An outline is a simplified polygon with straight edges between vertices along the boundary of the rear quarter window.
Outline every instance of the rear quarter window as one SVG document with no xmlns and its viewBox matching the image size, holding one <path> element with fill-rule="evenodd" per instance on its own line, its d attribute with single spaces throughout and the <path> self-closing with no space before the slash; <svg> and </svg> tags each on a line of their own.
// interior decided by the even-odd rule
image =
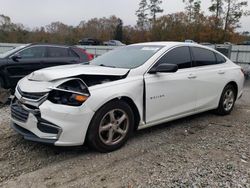
<svg viewBox="0 0 250 188">
<path fill-rule="evenodd" d="M 73 51 L 75 50 L 68 49 L 69 53 L 69 57 L 74 57 L 79 58 L 76 52 Z"/>
<path fill-rule="evenodd" d="M 88 57 L 84 49 L 78 48 L 73 48 L 74 53 L 78 53 L 77 54 L 81 59 L 82 62 L 86 62 L 89 61 Z"/>
<path fill-rule="evenodd" d="M 217 64 L 221 64 L 226 62 L 226 59 L 224 57 L 217 53 L 215 53 L 217 61 Z"/>
</svg>

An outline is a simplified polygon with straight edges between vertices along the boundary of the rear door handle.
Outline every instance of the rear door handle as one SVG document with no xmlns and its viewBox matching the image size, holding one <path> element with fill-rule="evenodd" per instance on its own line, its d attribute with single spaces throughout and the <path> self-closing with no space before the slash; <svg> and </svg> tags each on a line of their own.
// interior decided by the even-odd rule
<svg viewBox="0 0 250 188">
<path fill-rule="evenodd" d="M 192 74 L 191 73 L 188 77 L 189 79 L 193 79 L 197 78 L 197 76 Z"/>
<path fill-rule="evenodd" d="M 225 74 L 225 71 L 221 70 L 217 72 L 219 73 L 217 74 L 221 74 L 221 75 Z"/>
</svg>

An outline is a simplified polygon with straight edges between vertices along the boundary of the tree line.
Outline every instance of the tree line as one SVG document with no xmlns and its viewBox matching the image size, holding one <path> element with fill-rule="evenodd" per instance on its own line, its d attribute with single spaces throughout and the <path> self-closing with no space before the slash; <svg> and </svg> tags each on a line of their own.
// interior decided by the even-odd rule
<svg viewBox="0 0 250 188">
<path fill-rule="evenodd" d="M 209 14 L 207 15 L 201 8 L 201 0 L 182 0 L 185 5 L 185 9 L 181 12 L 169 14 L 164 14 L 161 6 L 163 0 L 141 0 L 138 9 L 135 13 L 137 17 L 137 24 L 133 26 L 129 25 L 124 25 L 122 20 L 114 15 L 109 17 L 98 18 L 94 18 L 87 21 L 82 21 L 76 26 L 67 25 L 61 22 L 53 22 L 49 25 L 38 28 L 31 29 L 27 28 L 22 24 L 13 23 L 10 17 L 4 15 L 0 15 L 0 42 L 17 43 L 33 43 L 35 42 L 50 43 L 77 44 L 80 39 L 88 37 L 98 39 L 104 41 L 112 39 L 119 40 L 127 44 L 139 42 L 156 41 L 183 41 L 187 39 L 191 39 L 197 42 L 221 43 L 226 42 L 238 43 L 244 40 L 250 40 L 249 31 L 238 33 L 237 29 L 241 27 L 240 20 L 243 16 L 248 16 L 250 12 L 245 9 L 248 7 L 247 1 L 237 0 L 212 0 L 208 8 Z M 162 16 L 158 16 L 160 12 Z"/>
</svg>

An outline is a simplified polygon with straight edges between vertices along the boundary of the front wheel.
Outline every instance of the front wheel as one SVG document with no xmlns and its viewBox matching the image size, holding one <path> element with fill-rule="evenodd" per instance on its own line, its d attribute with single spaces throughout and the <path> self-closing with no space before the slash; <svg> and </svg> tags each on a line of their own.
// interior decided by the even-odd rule
<svg viewBox="0 0 250 188">
<path fill-rule="evenodd" d="M 226 115 L 230 114 L 233 109 L 236 99 L 237 96 L 235 88 L 234 89 L 233 85 L 227 85 L 224 89 L 221 96 L 218 108 L 216 109 L 216 113 L 220 115 Z"/>
<path fill-rule="evenodd" d="M 90 125 L 87 135 L 87 141 L 88 145 L 98 151 L 103 152 L 110 152 L 120 148 L 125 144 L 133 130 L 134 124 L 134 118 L 133 113 L 130 107 L 126 102 L 117 100 L 118 101 L 112 101 L 108 103 L 99 109 L 94 116 Z"/>
</svg>

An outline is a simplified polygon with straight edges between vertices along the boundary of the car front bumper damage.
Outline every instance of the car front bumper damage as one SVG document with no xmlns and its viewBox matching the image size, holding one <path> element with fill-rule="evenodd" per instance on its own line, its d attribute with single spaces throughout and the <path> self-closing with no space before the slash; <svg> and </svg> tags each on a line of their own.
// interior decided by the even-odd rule
<svg viewBox="0 0 250 188">
<path fill-rule="evenodd" d="M 11 127 L 17 132 L 22 135 L 25 139 L 37 142 L 56 145 L 57 146 L 73 146 L 82 145 L 84 142 L 88 127 L 94 114 L 94 112 L 85 103 L 79 107 L 74 107 L 63 105 L 54 104 L 49 101 L 45 99 L 41 99 L 44 101 L 36 101 L 23 98 L 21 94 L 17 90 L 15 96 L 12 102 L 11 107 Z"/>
</svg>

